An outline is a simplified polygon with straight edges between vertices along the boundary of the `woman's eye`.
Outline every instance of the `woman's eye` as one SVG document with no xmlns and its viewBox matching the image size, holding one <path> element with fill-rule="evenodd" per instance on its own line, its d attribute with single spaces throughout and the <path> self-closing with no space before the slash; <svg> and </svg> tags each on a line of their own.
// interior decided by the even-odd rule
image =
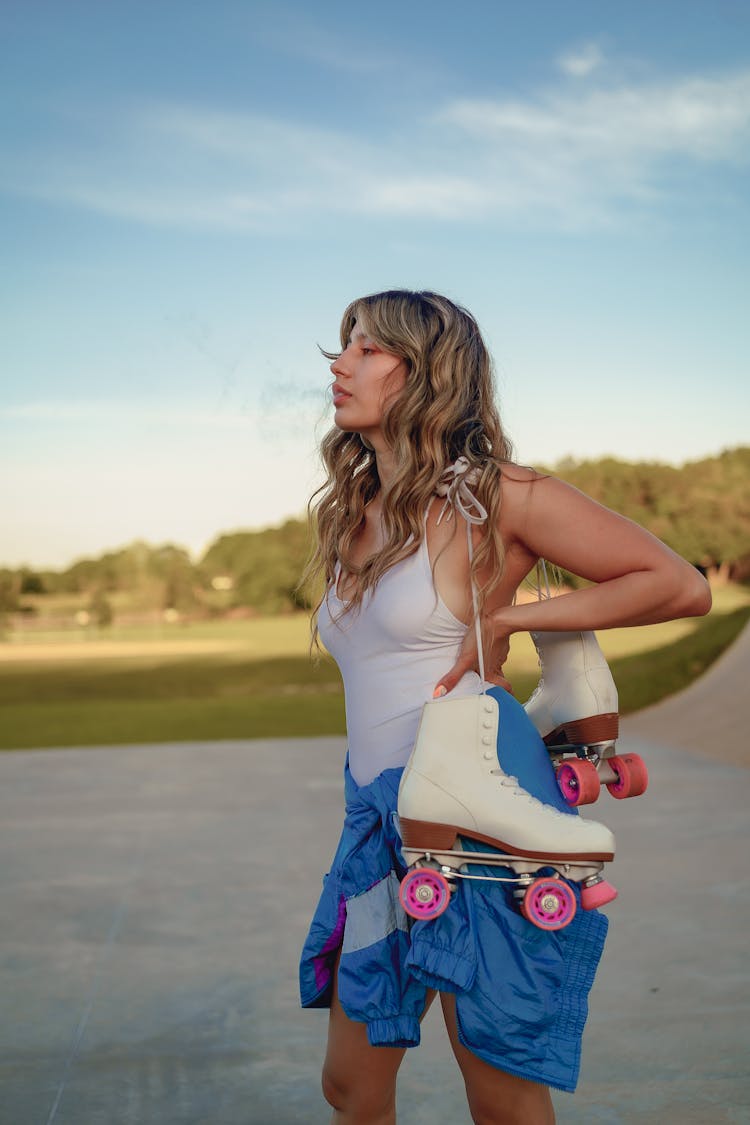
<svg viewBox="0 0 750 1125">
<path fill-rule="evenodd" d="M 374 354 L 374 349 L 366 347 L 363 347 L 362 350 L 363 354 L 367 355 L 370 354 Z"/>
</svg>

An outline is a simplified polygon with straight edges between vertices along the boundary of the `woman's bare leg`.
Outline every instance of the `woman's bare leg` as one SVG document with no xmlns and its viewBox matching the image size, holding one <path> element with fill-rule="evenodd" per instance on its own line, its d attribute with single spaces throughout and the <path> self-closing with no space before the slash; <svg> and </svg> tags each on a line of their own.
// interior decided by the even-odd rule
<svg viewBox="0 0 750 1125">
<path fill-rule="evenodd" d="M 480 1059 L 460 1043 L 457 1029 L 455 996 L 441 992 L 441 1002 L 451 1045 L 464 1079 L 469 1107 L 474 1125 L 555 1125 L 555 1116 L 548 1087 L 509 1074 L 494 1067 Z"/>
<path fill-rule="evenodd" d="M 394 1125 L 396 1120 L 395 1099 L 397 1073 L 406 1052 L 404 1048 L 372 1047 L 368 1041 L 366 1024 L 349 1020 L 340 1004 L 336 982 L 338 967 L 337 959 L 334 972 L 334 983 L 329 1020 L 328 1045 L 324 1064 L 322 1082 L 324 1096 L 333 1108 L 332 1125 Z M 434 998 L 435 992 L 428 994 L 426 1010 Z"/>
</svg>

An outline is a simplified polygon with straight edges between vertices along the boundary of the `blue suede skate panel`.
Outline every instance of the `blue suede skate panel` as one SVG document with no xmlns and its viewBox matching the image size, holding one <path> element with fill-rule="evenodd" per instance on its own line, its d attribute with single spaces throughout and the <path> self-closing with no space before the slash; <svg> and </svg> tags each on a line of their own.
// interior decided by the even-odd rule
<svg viewBox="0 0 750 1125">
<path fill-rule="evenodd" d="M 542 739 L 520 703 L 501 687 L 494 687 L 486 692 L 497 701 L 499 710 L 499 722 L 497 750 L 500 765 L 507 774 L 517 777 L 521 786 L 538 799 L 563 812 L 578 816 L 578 810 L 567 804 L 560 790 L 549 754 Z"/>
</svg>

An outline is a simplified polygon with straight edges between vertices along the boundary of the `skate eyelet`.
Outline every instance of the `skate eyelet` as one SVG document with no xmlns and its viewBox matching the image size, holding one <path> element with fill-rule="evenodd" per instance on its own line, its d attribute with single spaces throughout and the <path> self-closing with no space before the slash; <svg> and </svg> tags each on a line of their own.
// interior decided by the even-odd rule
<svg viewBox="0 0 750 1125">
<path fill-rule="evenodd" d="M 492 739 L 488 736 L 483 736 L 482 739 L 482 743 L 485 745 L 491 745 Z"/>
</svg>

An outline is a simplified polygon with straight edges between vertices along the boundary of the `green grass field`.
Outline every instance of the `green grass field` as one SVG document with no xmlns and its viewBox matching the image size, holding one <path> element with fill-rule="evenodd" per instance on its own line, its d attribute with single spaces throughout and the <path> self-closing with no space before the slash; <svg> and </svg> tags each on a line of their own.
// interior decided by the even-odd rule
<svg viewBox="0 0 750 1125">
<path fill-rule="evenodd" d="M 343 694 L 337 668 L 326 655 L 315 665 L 307 654 L 308 620 L 301 616 L 147 629 L 16 637 L 0 645 L 0 749 L 171 741 L 306 736 L 344 733 Z M 599 638 L 617 681 L 622 713 L 636 710 L 684 687 L 707 668 L 733 640 L 750 617 L 750 590 L 735 587 L 717 592 L 713 612 L 707 618 L 601 633 Z M 515 637 L 507 671 L 519 699 L 527 698 L 538 679 L 536 655 L 528 636 Z"/>
</svg>

